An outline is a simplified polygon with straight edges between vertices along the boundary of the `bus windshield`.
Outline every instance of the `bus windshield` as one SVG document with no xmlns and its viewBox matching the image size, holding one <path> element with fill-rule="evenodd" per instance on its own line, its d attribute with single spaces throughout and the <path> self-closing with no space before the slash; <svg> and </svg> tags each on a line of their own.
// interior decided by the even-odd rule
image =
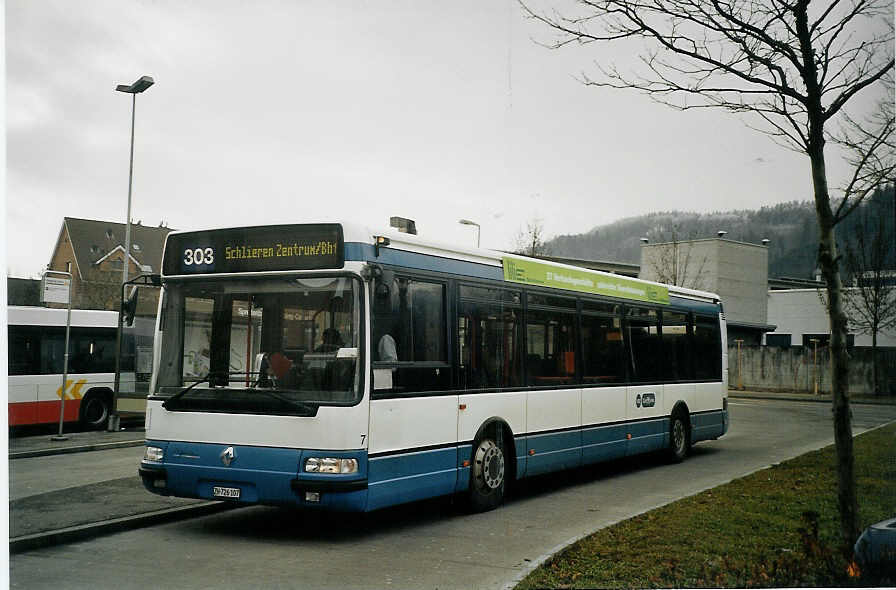
<svg viewBox="0 0 896 590">
<path fill-rule="evenodd" d="M 178 410 L 290 415 L 301 414 L 314 405 L 352 405 L 360 399 L 360 285 L 358 280 L 346 276 L 316 277 L 310 278 L 216 279 L 201 281 L 168 282 L 160 325 L 163 332 L 158 381 L 154 397 L 172 398 L 168 409 Z M 192 384 L 190 391 L 180 394 Z"/>
</svg>

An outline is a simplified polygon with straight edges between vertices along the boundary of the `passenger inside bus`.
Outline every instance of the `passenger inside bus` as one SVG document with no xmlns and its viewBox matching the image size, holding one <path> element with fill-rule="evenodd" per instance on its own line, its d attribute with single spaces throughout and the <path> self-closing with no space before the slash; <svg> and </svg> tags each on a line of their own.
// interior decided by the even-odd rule
<svg viewBox="0 0 896 590">
<path fill-rule="evenodd" d="M 256 383 L 257 387 L 276 387 L 282 389 L 291 389 L 297 386 L 298 376 L 298 365 L 291 360 L 281 352 L 276 352 L 269 354 L 263 353 L 259 369 L 259 377 Z"/>
<path fill-rule="evenodd" d="M 322 338 L 322 342 L 315 350 L 315 352 L 335 352 L 344 346 L 344 343 L 340 334 L 339 331 L 334 328 L 328 328 L 323 331 Z"/>
<path fill-rule="evenodd" d="M 379 341 L 377 349 L 378 355 L 378 361 L 383 362 L 394 362 L 398 360 L 397 349 L 395 339 L 388 333 L 384 333 Z"/>
</svg>

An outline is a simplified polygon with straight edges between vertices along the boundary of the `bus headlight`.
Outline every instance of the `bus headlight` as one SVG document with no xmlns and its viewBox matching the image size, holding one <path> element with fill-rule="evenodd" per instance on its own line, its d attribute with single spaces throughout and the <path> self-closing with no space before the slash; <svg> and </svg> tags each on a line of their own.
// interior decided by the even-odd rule
<svg viewBox="0 0 896 590">
<path fill-rule="evenodd" d="M 145 447 L 143 460 L 149 462 L 163 462 L 164 452 L 162 448 L 150 446 Z"/>
<path fill-rule="evenodd" d="M 356 473 L 358 470 L 358 463 L 357 459 L 351 458 L 311 457 L 306 459 L 304 468 L 304 472 L 315 473 L 345 474 Z"/>
</svg>

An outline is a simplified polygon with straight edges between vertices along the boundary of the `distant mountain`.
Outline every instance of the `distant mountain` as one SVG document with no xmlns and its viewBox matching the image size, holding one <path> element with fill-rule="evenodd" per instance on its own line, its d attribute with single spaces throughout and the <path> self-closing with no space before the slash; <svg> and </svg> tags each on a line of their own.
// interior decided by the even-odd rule
<svg viewBox="0 0 896 590">
<path fill-rule="evenodd" d="M 777 277 L 813 278 L 818 244 L 818 234 L 814 203 L 794 201 L 753 210 L 738 210 L 725 212 L 701 213 L 674 211 L 654 213 L 623 219 L 607 225 L 599 226 L 583 234 L 558 236 L 544 244 L 549 255 L 583 259 L 640 263 L 640 238 L 647 237 L 652 243 L 668 241 L 716 237 L 718 231 L 726 231 L 725 239 L 760 244 L 762 239 L 769 239 L 769 276 Z M 884 216 L 887 221 L 889 234 L 893 235 L 894 213 L 894 186 L 873 194 L 837 228 L 838 243 L 854 239 L 856 228 L 868 214 Z"/>
</svg>

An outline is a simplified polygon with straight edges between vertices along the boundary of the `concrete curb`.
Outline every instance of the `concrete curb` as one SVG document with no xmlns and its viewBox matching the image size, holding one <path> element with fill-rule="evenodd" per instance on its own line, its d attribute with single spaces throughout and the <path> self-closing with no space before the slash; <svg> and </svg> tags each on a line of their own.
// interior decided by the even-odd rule
<svg viewBox="0 0 896 590">
<path fill-rule="evenodd" d="M 106 443 L 99 443 L 77 446 L 39 449 L 28 451 L 9 452 L 8 456 L 9 460 L 45 456 L 112 449 L 141 446 L 146 442 L 143 438 L 139 440 L 135 440 Z"/>
<path fill-rule="evenodd" d="M 729 398 L 738 399 L 753 399 L 779 401 L 807 402 L 810 403 L 831 403 L 831 399 L 819 398 L 805 398 L 792 396 L 785 396 L 766 394 L 743 394 L 739 392 L 736 393 L 729 391 L 728 396 Z M 856 403 L 852 399 L 850 403 Z"/>
<path fill-rule="evenodd" d="M 92 523 L 17 537 L 9 540 L 9 553 L 15 554 L 41 548 L 79 541 L 103 535 L 184 519 L 207 515 L 237 507 L 238 505 L 225 502 L 212 501 L 112 519 L 96 523 Z"/>
</svg>

